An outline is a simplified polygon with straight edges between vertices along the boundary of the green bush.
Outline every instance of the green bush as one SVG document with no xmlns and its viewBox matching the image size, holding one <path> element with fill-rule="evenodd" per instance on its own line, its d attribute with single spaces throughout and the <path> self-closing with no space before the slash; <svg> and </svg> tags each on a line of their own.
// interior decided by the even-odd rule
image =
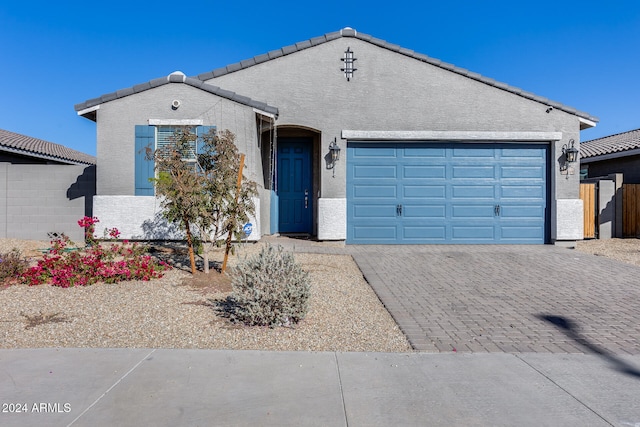
<svg viewBox="0 0 640 427">
<path fill-rule="evenodd" d="M 233 269 L 232 292 L 231 298 L 233 309 L 230 318 L 251 325 L 272 326 L 286 326 L 297 323 L 305 317 L 308 309 L 308 300 L 310 293 L 309 277 L 295 261 L 291 253 L 284 252 L 280 245 L 277 249 L 269 245 L 263 247 L 260 253 L 246 259 Z"/>
<path fill-rule="evenodd" d="M 4 283 L 6 281 L 18 278 L 28 267 L 28 263 L 21 255 L 20 251 L 14 248 L 9 253 L 0 253 L 0 283 Z"/>
</svg>

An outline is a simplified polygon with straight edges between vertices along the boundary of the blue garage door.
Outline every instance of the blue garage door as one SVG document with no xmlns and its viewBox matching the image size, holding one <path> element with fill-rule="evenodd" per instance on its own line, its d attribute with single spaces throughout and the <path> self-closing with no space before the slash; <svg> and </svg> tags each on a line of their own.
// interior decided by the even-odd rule
<svg viewBox="0 0 640 427">
<path fill-rule="evenodd" d="M 366 142 L 348 142 L 347 155 L 347 244 L 434 244 L 438 243 L 471 244 L 545 244 L 547 229 L 547 146 L 542 144 L 412 143 Z"/>
</svg>

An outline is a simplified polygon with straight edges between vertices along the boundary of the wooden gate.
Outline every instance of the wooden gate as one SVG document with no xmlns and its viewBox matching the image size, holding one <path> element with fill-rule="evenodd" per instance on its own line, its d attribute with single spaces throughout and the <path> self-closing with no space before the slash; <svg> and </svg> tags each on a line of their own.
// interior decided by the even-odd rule
<svg viewBox="0 0 640 427">
<path fill-rule="evenodd" d="M 580 184 L 580 197 L 583 201 L 583 217 L 584 231 L 583 238 L 587 239 L 596 237 L 596 201 L 595 197 L 596 193 L 596 183 L 587 183 L 585 184 Z"/>
<path fill-rule="evenodd" d="M 623 184 L 623 237 L 640 237 L 640 184 Z"/>
</svg>

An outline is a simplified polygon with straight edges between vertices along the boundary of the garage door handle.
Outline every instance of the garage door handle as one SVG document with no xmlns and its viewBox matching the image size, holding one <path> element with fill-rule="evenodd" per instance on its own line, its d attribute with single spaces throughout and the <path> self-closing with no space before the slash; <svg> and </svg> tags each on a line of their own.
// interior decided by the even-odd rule
<svg viewBox="0 0 640 427">
<path fill-rule="evenodd" d="M 397 216 L 402 216 L 402 205 L 400 204 L 396 206 L 396 210 Z"/>
<path fill-rule="evenodd" d="M 500 209 L 501 211 L 500 205 L 495 205 L 494 208 L 494 212 L 495 216 L 500 216 Z"/>
</svg>

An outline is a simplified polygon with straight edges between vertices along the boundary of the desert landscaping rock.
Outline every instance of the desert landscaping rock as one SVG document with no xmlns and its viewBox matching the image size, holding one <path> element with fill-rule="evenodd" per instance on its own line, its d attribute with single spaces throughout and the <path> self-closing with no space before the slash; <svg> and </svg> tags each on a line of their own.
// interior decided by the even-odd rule
<svg viewBox="0 0 640 427">
<path fill-rule="evenodd" d="M 235 325 L 217 313 L 215 301 L 224 299 L 228 294 L 229 282 L 212 270 L 210 283 L 202 283 L 204 275 L 200 272 L 196 282 L 186 270 L 188 263 L 183 252 L 178 251 L 174 258 L 184 267 L 170 270 L 162 279 L 145 282 L 127 282 L 66 289 L 49 286 L 28 287 L 23 285 L 1 287 L 2 309 L 0 313 L 0 348 L 70 347 L 244 349 L 277 350 L 403 352 L 412 350 L 405 337 L 365 280 L 350 256 L 297 253 L 296 259 L 310 275 L 312 282 L 310 310 L 305 320 L 291 328 L 266 328 Z M 612 258 L 640 266 L 640 239 L 611 239 L 578 242 L 576 250 Z M 49 247 L 49 242 L 0 239 L 0 252 L 6 252 L 15 247 L 32 260 L 41 255 L 41 250 Z M 230 267 L 246 256 L 257 252 L 262 244 L 243 244 L 230 259 Z M 210 251 L 211 267 L 219 266 L 223 256 L 221 248 Z"/>
<path fill-rule="evenodd" d="M 64 289 L 46 285 L 33 287 L 18 285 L 4 287 L 0 294 L 2 306 L 0 313 L 0 348 L 80 347 L 101 348 L 171 348 L 336 351 L 401 352 L 412 351 L 407 340 L 367 283 L 351 257 L 347 255 L 296 254 L 295 258 L 311 276 L 312 284 L 309 313 L 302 322 L 290 328 L 250 327 L 232 324 L 216 313 L 215 300 L 225 298 L 228 294 L 211 287 L 183 285 L 183 281 L 190 278 L 190 272 L 172 268 L 163 278 L 147 282 L 135 281 Z M 0 238 L 0 253 L 16 247 L 29 257 L 40 256 L 39 249 L 49 247 L 48 242 L 19 241 Z M 230 259 L 231 267 L 246 255 L 259 251 L 260 244 L 245 244 Z M 210 253 L 213 264 L 222 260 L 222 250 L 216 249 Z M 210 275 L 220 275 L 215 270 Z"/>
</svg>

